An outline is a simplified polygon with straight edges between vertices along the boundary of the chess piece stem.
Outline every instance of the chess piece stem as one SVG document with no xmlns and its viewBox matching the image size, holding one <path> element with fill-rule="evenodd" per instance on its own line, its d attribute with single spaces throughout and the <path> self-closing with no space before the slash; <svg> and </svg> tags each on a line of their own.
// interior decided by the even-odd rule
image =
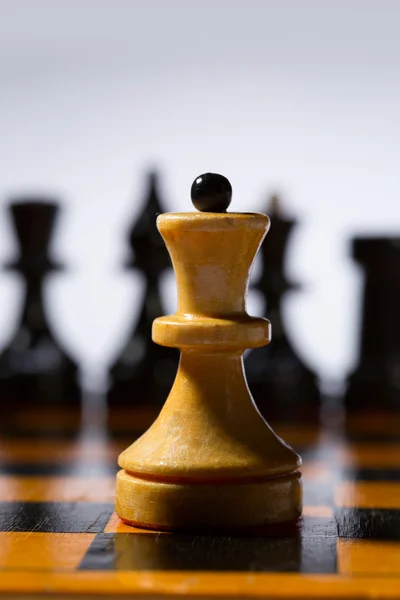
<svg viewBox="0 0 400 600">
<path fill-rule="evenodd" d="M 26 283 L 25 300 L 22 311 L 21 325 L 33 333 L 49 333 L 50 331 L 43 309 L 44 305 L 43 288 L 45 275 L 37 277 L 33 277 L 25 276 L 22 272 L 22 275 L 25 279 Z"/>
</svg>

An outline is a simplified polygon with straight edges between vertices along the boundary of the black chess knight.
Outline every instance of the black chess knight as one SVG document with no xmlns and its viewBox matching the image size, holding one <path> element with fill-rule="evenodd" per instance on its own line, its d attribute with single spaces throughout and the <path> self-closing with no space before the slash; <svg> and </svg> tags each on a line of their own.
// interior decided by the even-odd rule
<svg viewBox="0 0 400 600">
<path fill-rule="evenodd" d="M 268 346 L 250 351 L 245 360 L 245 365 L 248 382 L 256 404 L 260 411 L 267 419 L 286 420 L 312 420 L 318 418 L 320 403 L 320 395 L 315 375 L 303 362 L 291 346 L 288 339 L 282 314 L 282 300 L 285 293 L 298 287 L 287 280 L 284 271 L 284 262 L 289 236 L 296 222 L 281 215 L 280 200 L 273 195 L 267 213 L 271 220 L 271 228 L 260 250 L 262 261 L 262 270 L 259 278 L 252 286 L 261 291 L 265 301 L 265 316 L 270 320 L 272 328 L 272 340 Z"/>
<path fill-rule="evenodd" d="M 127 265 L 127 269 L 136 269 L 140 271 L 145 281 L 145 288 L 138 319 L 121 354 L 110 370 L 110 386 L 108 396 L 110 410 L 115 406 L 162 405 L 166 399 L 176 374 L 179 353 L 173 349 L 157 345 L 151 339 L 152 321 L 164 313 L 160 292 L 160 278 L 166 270 L 172 268 L 170 259 L 156 226 L 156 216 L 164 211 L 160 201 L 157 186 L 157 175 L 151 172 L 149 176 L 147 197 L 139 218 L 134 224 L 129 235 L 129 245 L 132 256 Z"/>
<path fill-rule="evenodd" d="M 47 275 L 51 272 L 60 270 L 61 266 L 53 261 L 49 254 L 49 246 L 55 219 L 59 209 L 57 203 L 47 199 L 29 197 L 20 199 L 10 204 L 9 208 L 20 249 L 19 257 L 10 263 L 5 268 L 19 273 L 24 283 L 24 299 L 18 327 L 12 338 L 0 355 L 0 387 L 2 403 L 15 408 L 28 406 L 33 408 L 40 405 L 65 406 L 79 406 L 81 399 L 77 366 L 62 348 L 53 335 L 46 316 L 44 288 Z"/>
<path fill-rule="evenodd" d="M 364 273 L 364 281 L 362 299 L 359 364 L 349 378 L 347 392 L 345 396 L 345 406 L 348 411 L 363 409 L 400 411 L 400 320 L 399 316 L 400 296 L 400 237 L 360 237 L 352 239 L 353 258 L 362 266 Z"/>
</svg>

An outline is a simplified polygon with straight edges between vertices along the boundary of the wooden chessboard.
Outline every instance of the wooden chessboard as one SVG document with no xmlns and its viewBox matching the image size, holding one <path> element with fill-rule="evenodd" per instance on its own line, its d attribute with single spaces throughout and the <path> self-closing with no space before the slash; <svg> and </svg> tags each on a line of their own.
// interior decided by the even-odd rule
<svg viewBox="0 0 400 600">
<path fill-rule="evenodd" d="M 43 420 L 28 415 L 20 423 L 20 432 L 3 432 L 0 447 L 0 592 L 7 595 L 72 597 L 77 598 L 131 596 L 135 598 L 168 597 L 217 598 L 221 597 L 312 598 L 345 598 L 400 597 L 400 418 L 368 415 L 353 419 L 343 428 L 320 429 L 311 426 L 275 425 L 277 432 L 302 454 L 304 461 L 304 514 L 295 526 L 279 528 L 272 532 L 238 536 L 174 534 L 141 531 L 122 524 L 113 511 L 116 457 L 135 437 L 119 428 L 119 433 L 111 437 L 94 428 L 75 434 L 67 418 L 63 420 L 63 428 L 53 429 Z M 120 421 L 137 434 L 152 418 L 144 411 L 139 411 L 136 415 Z"/>
</svg>

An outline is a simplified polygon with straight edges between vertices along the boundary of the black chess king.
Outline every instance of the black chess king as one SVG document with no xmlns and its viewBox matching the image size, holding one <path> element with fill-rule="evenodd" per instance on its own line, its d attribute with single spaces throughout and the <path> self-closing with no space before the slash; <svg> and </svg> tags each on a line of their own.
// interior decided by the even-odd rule
<svg viewBox="0 0 400 600">
<path fill-rule="evenodd" d="M 269 226 L 268 216 L 257 213 L 227 213 L 232 191 L 229 181 L 221 175 L 207 173 L 196 178 L 192 186 L 192 201 L 199 212 L 167 213 L 157 217 L 157 225 L 171 256 L 178 287 L 178 308 L 174 315 L 158 318 L 153 322 L 152 337 L 157 344 L 181 349 L 181 356 L 177 376 L 159 416 L 148 431 L 119 456 L 116 505 L 117 514 L 128 524 L 152 529 L 169 530 L 220 528 L 224 529 L 252 527 L 293 520 L 300 515 L 302 503 L 301 475 L 298 470 L 302 460 L 271 429 L 255 407 L 246 382 L 243 365 L 243 350 L 266 345 L 270 340 L 270 324 L 267 319 L 248 316 L 245 305 L 250 268 Z"/>
</svg>

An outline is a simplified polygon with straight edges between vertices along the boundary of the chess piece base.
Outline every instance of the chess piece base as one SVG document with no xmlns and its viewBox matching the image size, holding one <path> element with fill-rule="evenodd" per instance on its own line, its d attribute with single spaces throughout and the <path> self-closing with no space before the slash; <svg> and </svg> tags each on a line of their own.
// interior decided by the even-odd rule
<svg viewBox="0 0 400 600">
<path fill-rule="evenodd" d="M 204 528 L 227 529 L 245 527 L 252 527 L 291 521 L 300 516 L 302 508 L 302 482 L 301 475 L 298 471 L 282 476 L 249 481 L 212 483 L 166 482 L 142 478 L 121 470 L 117 476 L 117 497 L 116 510 L 121 519 L 129 524 L 144 528 L 165 531 Z"/>
<path fill-rule="evenodd" d="M 396 412 L 400 411 L 400 388 L 392 381 L 387 381 L 384 376 L 380 377 L 373 377 L 373 373 L 360 370 L 349 379 L 349 383 L 347 391 L 344 397 L 344 404 L 346 411 L 350 412 L 354 411 L 371 410 L 384 410 Z"/>
</svg>

